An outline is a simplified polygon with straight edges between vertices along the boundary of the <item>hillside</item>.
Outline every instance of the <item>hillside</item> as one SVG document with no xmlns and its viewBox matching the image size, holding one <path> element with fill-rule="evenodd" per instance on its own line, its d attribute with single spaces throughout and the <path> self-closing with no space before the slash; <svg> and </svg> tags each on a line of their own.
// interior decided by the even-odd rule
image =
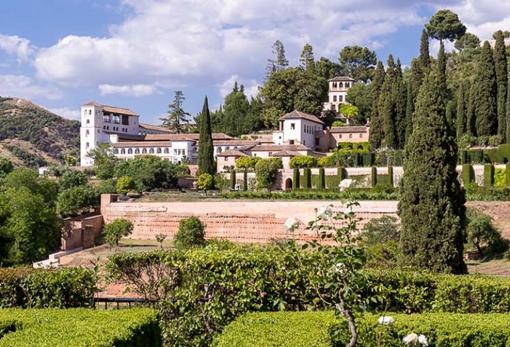
<svg viewBox="0 0 510 347">
<path fill-rule="evenodd" d="M 34 167 L 43 166 L 49 164 L 56 164 L 63 161 L 64 156 L 69 155 L 77 158 L 79 153 L 79 122 L 65 119 L 27 100 L 16 98 L 0 98 L 0 156 L 5 157 L 13 161 L 16 165 Z"/>
</svg>

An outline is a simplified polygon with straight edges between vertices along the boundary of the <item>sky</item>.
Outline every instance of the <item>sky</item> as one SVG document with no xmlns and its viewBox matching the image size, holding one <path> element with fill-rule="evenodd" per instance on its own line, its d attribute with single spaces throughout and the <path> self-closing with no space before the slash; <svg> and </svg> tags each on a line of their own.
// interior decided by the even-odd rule
<svg viewBox="0 0 510 347">
<path fill-rule="evenodd" d="M 424 24 L 437 9 L 448 8 L 457 13 L 469 31 L 488 40 L 497 29 L 510 30 L 510 0 L 265 0 L 3 0 L 0 15 L 0 95 L 26 98 L 66 118 L 79 119 L 80 105 L 91 100 L 105 104 L 129 108 L 140 114 L 142 122 L 157 124 L 166 112 L 176 90 L 182 90 L 186 98 L 184 109 L 194 115 L 200 111 L 206 94 L 212 109 L 219 106 L 236 81 L 244 85 L 248 95 L 255 95 L 263 81 L 267 59 L 271 57 L 271 46 L 277 38 L 283 42 L 291 65 L 297 65 L 301 49 L 307 42 L 313 46 L 316 59 L 323 56 L 337 62 L 340 50 L 347 45 L 366 46 L 376 51 L 378 58 L 385 61 L 390 52 L 406 66 L 418 52 L 419 38 Z M 437 42 L 431 42 L 431 51 L 437 51 Z"/>
</svg>

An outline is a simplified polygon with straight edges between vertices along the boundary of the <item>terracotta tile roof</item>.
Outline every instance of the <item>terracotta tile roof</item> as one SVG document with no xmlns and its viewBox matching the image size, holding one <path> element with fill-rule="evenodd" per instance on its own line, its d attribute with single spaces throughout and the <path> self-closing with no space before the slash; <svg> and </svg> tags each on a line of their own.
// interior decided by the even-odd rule
<svg viewBox="0 0 510 347">
<path fill-rule="evenodd" d="M 272 156 L 275 157 L 293 157 L 303 155 L 299 152 L 294 151 L 282 150 L 284 151 L 280 151 L 272 153 Z"/>
<path fill-rule="evenodd" d="M 216 146 L 254 146 L 260 144 L 260 142 L 256 141 L 246 140 L 232 139 L 230 140 L 213 140 L 213 145 Z"/>
<path fill-rule="evenodd" d="M 139 123 L 140 128 L 144 128 L 145 129 L 159 131 L 168 133 L 172 133 L 170 132 L 172 131 L 167 128 L 160 126 L 153 125 L 145 123 Z"/>
<path fill-rule="evenodd" d="M 117 135 L 118 139 L 119 142 L 128 141 L 143 141 L 144 139 L 144 135 L 136 135 L 111 132 L 105 132 L 109 134 L 113 134 Z"/>
<path fill-rule="evenodd" d="M 149 140 L 158 141 L 186 141 L 184 140 L 193 141 L 199 141 L 199 133 L 183 133 L 181 134 L 169 133 L 167 134 L 149 134 L 145 135 L 145 139 L 151 141 Z M 223 133 L 213 133 L 212 135 L 213 141 L 218 140 L 237 140 Z"/>
<path fill-rule="evenodd" d="M 333 133 L 364 133 L 368 132 L 368 127 L 364 126 L 343 126 L 341 127 L 334 127 L 330 129 L 330 132 Z"/>
<path fill-rule="evenodd" d="M 235 149 L 233 150 L 228 150 L 224 152 L 217 154 L 217 156 L 222 157 L 239 157 L 248 156 L 247 154 L 239 150 Z"/>
<path fill-rule="evenodd" d="M 333 78 L 328 80 L 331 81 L 354 81 L 356 80 L 348 76 L 336 76 Z"/>
<path fill-rule="evenodd" d="M 98 107 L 103 109 L 103 111 L 122 114 L 124 115 L 137 116 L 139 115 L 133 111 L 130 110 L 130 109 L 112 106 L 100 104 L 94 101 L 90 101 L 82 105 L 85 106 L 93 106 Z"/>
<path fill-rule="evenodd" d="M 299 144 L 290 145 L 290 144 L 286 145 L 286 144 L 282 145 L 272 144 L 263 144 L 255 146 L 250 150 L 253 151 L 272 151 L 276 152 L 281 151 L 301 151 L 310 150 L 309 148 L 303 145 Z"/>
<path fill-rule="evenodd" d="M 171 142 L 155 141 L 123 141 L 125 142 L 120 142 L 112 144 L 112 146 L 116 148 L 123 147 L 171 147 Z"/>
<path fill-rule="evenodd" d="M 325 124 L 319 118 L 313 115 L 302 112 L 295 110 L 291 112 L 284 115 L 279 118 L 279 120 L 296 119 L 306 119 L 306 120 L 320 124 Z"/>
</svg>

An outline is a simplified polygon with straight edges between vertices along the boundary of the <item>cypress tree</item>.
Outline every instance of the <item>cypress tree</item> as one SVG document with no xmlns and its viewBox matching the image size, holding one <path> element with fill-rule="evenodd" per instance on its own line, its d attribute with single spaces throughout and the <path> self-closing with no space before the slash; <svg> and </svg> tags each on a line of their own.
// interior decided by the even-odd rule
<svg viewBox="0 0 510 347">
<path fill-rule="evenodd" d="M 476 107 L 477 87 L 477 83 L 471 83 L 466 90 L 466 94 L 468 92 L 466 99 L 467 100 L 466 111 L 466 127 L 465 132 L 470 136 L 476 136 L 476 116 L 475 111 Z"/>
<path fill-rule="evenodd" d="M 381 92 L 385 77 L 385 72 L 383 64 L 379 61 L 377 64 L 372 82 L 371 81 L 372 108 L 370 120 L 370 126 L 369 139 L 372 150 L 379 148 L 382 142 L 384 134 L 383 133 L 383 124 L 380 111 L 379 110 L 379 100 Z"/>
<path fill-rule="evenodd" d="M 438 55 L 438 73 L 439 83 L 438 87 L 443 97 L 442 100 L 445 108 L 448 98 L 447 78 L 446 71 L 446 63 L 447 65 L 445 50 L 443 41 L 440 42 L 440 47 Z"/>
<path fill-rule="evenodd" d="M 458 90 L 457 100 L 456 121 L 456 135 L 458 140 L 466 131 L 466 115 L 465 94 L 465 90 L 464 92 L 465 87 L 464 83 L 460 83 Z"/>
<path fill-rule="evenodd" d="M 319 170 L 319 181 L 318 188 L 323 190 L 326 189 L 326 185 L 325 170 L 323 167 L 320 167 Z"/>
<path fill-rule="evenodd" d="M 426 30 L 424 28 L 421 35 L 420 48 L 420 54 L 419 61 L 421 65 L 424 69 L 426 69 L 430 68 L 430 64 L 429 43 L 429 36 Z"/>
<path fill-rule="evenodd" d="M 503 32 L 500 30 L 494 34 L 495 41 L 494 56 L 495 70 L 497 85 L 497 109 L 498 129 L 497 134 L 501 136 L 504 141 L 506 138 L 506 105 L 507 93 L 508 73 L 506 51 Z"/>
<path fill-rule="evenodd" d="M 388 66 L 386 74 L 379 99 L 379 109 L 383 124 L 384 141 L 385 147 L 397 149 L 398 141 L 396 132 L 395 105 L 393 94 L 393 88 L 396 81 L 396 75 L 397 73 L 395 64 L 392 55 L 389 55 L 388 60 Z"/>
<path fill-rule="evenodd" d="M 476 130 L 477 136 L 488 136 L 496 134 L 497 130 L 496 94 L 496 87 L 495 70 L 491 45 L 486 41 L 482 48 L 475 83 L 476 87 L 474 103 L 474 110 L 476 122 Z"/>
<path fill-rule="evenodd" d="M 412 132 L 412 117 L 414 110 L 413 98 L 412 91 L 412 85 L 410 81 L 407 82 L 406 95 L 406 122 L 405 137 L 407 140 Z"/>
<path fill-rule="evenodd" d="M 439 77 L 437 72 L 431 72 L 425 79 L 419 94 L 414 117 L 415 126 L 412 134 L 405 147 L 404 175 L 401 187 L 399 210 L 402 225 L 401 238 L 402 251 L 410 264 L 435 271 L 458 273 L 465 273 L 467 269 L 463 259 L 463 232 L 465 225 L 465 196 L 458 180 L 456 171 L 457 155 L 457 148 L 455 140 L 451 135 L 446 121 L 444 105 L 439 87 Z"/>
<path fill-rule="evenodd" d="M 455 134 L 456 110 L 457 106 L 455 98 L 447 102 L 446 107 L 446 115 L 447 123 L 449 126 L 449 128 L 455 136 Z"/>
<path fill-rule="evenodd" d="M 506 143 L 510 143 L 510 92 L 507 92 L 506 117 Z M 507 86 L 507 90 L 510 90 L 510 75 L 508 76 L 509 80 Z"/>
<path fill-rule="evenodd" d="M 206 95 L 202 111 L 200 118 L 200 132 L 199 139 L 198 162 L 199 167 L 198 172 L 199 174 L 206 173 L 213 175 L 216 173 L 214 158 L 214 152 L 212 136 L 211 123 L 211 119 L 208 104 L 208 99 Z"/>
<path fill-rule="evenodd" d="M 416 99 L 424 77 L 426 70 L 427 72 L 428 67 L 426 68 L 422 67 L 422 63 L 420 59 L 413 59 L 411 66 L 411 73 L 410 78 L 408 82 L 407 99 L 406 114 L 406 138 L 408 138 L 412 132 L 413 124 L 413 115 L 415 107 Z M 427 58 L 428 56 L 428 46 L 427 47 Z M 426 44 L 428 45 L 428 39 Z"/>
<path fill-rule="evenodd" d="M 293 190 L 300 189 L 300 172 L 299 168 L 294 168 L 293 171 L 293 175 L 292 188 Z"/>
<path fill-rule="evenodd" d="M 403 80 L 403 77 L 400 60 L 398 58 L 396 68 L 396 78 L 392 87 L 392 95 L 393 101 L 395 105 L 395 124 L 397 144 L 397 148 L 403 148 L 405 144 L 406 124 L 407 121 L 406 116 L 406 96 L 407 98 L 406 86 Z"/>
</svg>

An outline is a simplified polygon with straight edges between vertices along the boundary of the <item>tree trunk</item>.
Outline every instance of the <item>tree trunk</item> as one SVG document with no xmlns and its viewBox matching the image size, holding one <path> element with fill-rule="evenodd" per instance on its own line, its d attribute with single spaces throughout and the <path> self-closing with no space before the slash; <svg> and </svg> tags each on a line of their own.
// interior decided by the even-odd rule
<svg viewBox="0 0 510 347">
<path fill-rule="evenodd" d="M 351 311 L 345 308 L 344 301 L 342 295 L 340 291 L 339 296 L 340 304 L 336 305 L 339 307 L 337 307 L 341 313 L 347 320 L 348 325 L 351 336 L 350 342 L 345 346 L 347 347 L 355 347 L 357 343 L 357 339 L 358 337 L 355 323 L 355 319 Z"/>
</svg>

